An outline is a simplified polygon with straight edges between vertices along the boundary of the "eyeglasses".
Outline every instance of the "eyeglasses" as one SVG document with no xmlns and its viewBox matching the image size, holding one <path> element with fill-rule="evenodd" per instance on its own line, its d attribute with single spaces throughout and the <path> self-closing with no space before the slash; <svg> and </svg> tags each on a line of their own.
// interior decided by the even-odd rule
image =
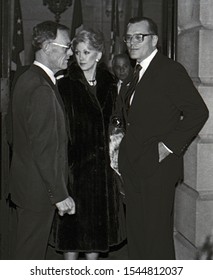
<svg viewBox="0 0 213 280">
<path fill-rule="evenodd" d="M 144 37 L 154 35 L 156 34 L 133 34 L 132 36 L 130 35 L 126 35 L 123 39 L 124 42 L 127 43 L 131 43 L 132 39 L 134 41 L 132 42 L 138 43 L 142 43 L 144 41 Z"/>
<path fill-rule="evenodd" d="M 70 42 L 68 45 L 64 45 L 59 43 L 53 42 L 50 43 L 57 46 L 59 46 L 66 49 L 67 52 L 71 47 L 72 44 Z"/>
</svg>

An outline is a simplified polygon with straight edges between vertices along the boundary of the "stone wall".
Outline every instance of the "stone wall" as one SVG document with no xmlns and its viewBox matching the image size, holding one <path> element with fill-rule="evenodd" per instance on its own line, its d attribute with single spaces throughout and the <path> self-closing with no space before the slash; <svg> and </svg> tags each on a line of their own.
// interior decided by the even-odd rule
<svg viewBox="0 0 213 280">
<path fill-rule="evenodd" d="M 213 118 L 212 114 L 213 110 L 213 9 L 212 0 L 178 0 L 178 33 L 177 60 L 184 65 L 207 105 L 209 109 L 210 115 L 208 120 L 196 139 L 190 146 L 185 155 L 184 166 L 184 181 L 182 185 L 178 186 L 176 193 L 175 210 L 175 221 L 176 237 L 175 235 L 177 259 L 195 259 L 200 250 L 209 236 L 212 237 L 213 223 Z"/>
</svg>

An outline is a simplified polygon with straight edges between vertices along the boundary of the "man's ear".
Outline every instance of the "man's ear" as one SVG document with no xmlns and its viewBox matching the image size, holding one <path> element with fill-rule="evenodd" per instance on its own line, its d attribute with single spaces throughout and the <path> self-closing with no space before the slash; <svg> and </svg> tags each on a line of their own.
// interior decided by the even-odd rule
<svg viewBox="0 0 213 280">
<path fill-rule="evenodd" d="M 157 35 L 153 35 L 152 42 L 153 46 L 157 46 L 158 40 L 158 36 Z"/>
<path fill-rule="evenodd" d="M 47 55 L 50 51 L 50 47 L 51 48 L 49 43 L 48 42 L 44 42 L 42 45 L 42 49 Z"/>
</svg>

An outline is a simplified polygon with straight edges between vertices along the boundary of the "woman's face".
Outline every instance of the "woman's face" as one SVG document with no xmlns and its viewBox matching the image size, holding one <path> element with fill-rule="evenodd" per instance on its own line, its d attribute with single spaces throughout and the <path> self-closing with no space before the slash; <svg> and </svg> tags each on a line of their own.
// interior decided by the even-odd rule
<svg viewBox="0 0 213 280">
<path fill-rule="evenodd" d="M 101 52 L 99 52 L 89 47 L 88 43 L 81 42 L 77 44 L 77 45 L 74 52 L 77 62 L 82 71 L 88 71 L 96 67 L 97 61 L 95 60 L 100 60 L 101 56 Z"/>
</svg>

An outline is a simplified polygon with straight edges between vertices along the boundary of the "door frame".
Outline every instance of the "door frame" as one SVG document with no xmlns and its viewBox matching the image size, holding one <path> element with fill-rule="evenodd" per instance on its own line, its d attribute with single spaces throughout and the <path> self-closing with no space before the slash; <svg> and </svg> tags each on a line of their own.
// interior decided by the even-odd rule
<svg viewBox="0 0 213 280">
<path fill-rule="evenodd" d="M 11 249 L 9 240 L 10 224 L 10 209 L 7 201 L 4 195 L 5 192 L 8 187 L 9 167 L 9 147 L 6 140 L 6 135 L 5 118 L 7 111 L 9 99 L 10 91 L 10 74 L 11 52 L 11 35 L 12 31 L 11 27 L 12 11 L 12 0 L 1 0 L 0 3 L 0 52 L 1 56 L 0 71 L 0 88 L 1 92 L 0 99 L 0 143 L 1 147 L 0 156 L 0 207 L 0 259 L 10 259 Z"/>
</svg>

